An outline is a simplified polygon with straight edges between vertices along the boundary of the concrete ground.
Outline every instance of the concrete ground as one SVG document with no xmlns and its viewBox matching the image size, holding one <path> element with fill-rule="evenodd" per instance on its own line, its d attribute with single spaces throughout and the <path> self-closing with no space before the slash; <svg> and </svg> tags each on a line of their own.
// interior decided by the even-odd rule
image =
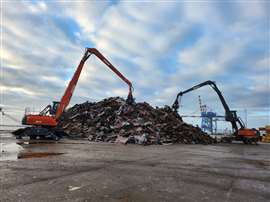
<svg viewBox="0 0 270 202">
<path fill-rule="evenodd" d="M 24 145 L 23 154 L 48 152 L 63 153 L 65 154 L 36 158 L 25 158 L 12 161 L 0 161 L 0 176 L 1 182 L 0 201 L 74 201 L 121 201 L 125 202 L 132 201 L 204 201 L 223 202 L 227 201 L 248 202 L 259 201 L 263 202 L 270 201 L 270 144 L 246 145 L 240 143 L 230 144 L 202 145 L 178 145 L 156 146 L 122 145 L 103 143 L 90 143 L 86 141 L 63 140 L 58 144 L 32 144 Z"/>
</svg>

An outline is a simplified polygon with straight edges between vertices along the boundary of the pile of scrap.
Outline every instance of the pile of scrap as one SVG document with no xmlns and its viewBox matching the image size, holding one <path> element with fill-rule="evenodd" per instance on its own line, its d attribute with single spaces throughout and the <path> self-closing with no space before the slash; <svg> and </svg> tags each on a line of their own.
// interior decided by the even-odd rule
<svg viewBox="0 0 270 202">
<path fill-rule="evenodd" d="M 260 133 L 261 131 L 262 137 L 261 141 L 266 143 L 270 143 L 270 125 L 267 125 L 264 127 L 259 128 Z"/>
<path fill-rule="evenodd" d="M 194 144 L 210 144 L 216 141 L 208 135 L 201 131 L 201 129 L 188 124 L 182 121 L 181 117 L 173 111 L 170 107 L 166 106 L 163 108 L 154 108 L 147 103 L 135 103 L 132 105 L 127 105 L 124 99 L 117 97 L 113 97 L 95 103 L 87 102 L 73 106 L 63 114 L 62 118 L 59 123 L 59 127 L 63 129 L 67 134 L 73 137 L 87 137 L 91 141 L 118 142 L 126 143 L 147 144 L 177 143 Z"/>
</svg>

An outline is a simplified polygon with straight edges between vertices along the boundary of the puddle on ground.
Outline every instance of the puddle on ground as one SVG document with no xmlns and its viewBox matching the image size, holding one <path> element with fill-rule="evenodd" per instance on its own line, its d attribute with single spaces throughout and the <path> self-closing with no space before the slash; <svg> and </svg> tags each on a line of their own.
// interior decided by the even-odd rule
<svg viewBox="0 0 270 202">
<path fill-rule="evenodd" d="M 48 152 L 29 152 L 27 153 L 21 153 L 18 155 L 18 159 L 22 159 L 37 158 L 41 158 L 51 156 L 61 155 L 65 153 Z"/>
<path fill-rule="evenodd" d="M 37 158 L 41 158 L 51 156 L 61 155 L 65 153 L 47 152 L 23 152 L 24 150 L 22 146 L 13 142 L 14 143 L 0 143 L 0 161 L 15 161 L 19 159 L 24 159 Z"/>
<path fill-rule="evenodd" d="M 0 143 L 0 161 L 9 161 L 16 160 L 18 159 L 18 155 L 23 149 L 23 147 L 15 143 Z"/>
</svg>

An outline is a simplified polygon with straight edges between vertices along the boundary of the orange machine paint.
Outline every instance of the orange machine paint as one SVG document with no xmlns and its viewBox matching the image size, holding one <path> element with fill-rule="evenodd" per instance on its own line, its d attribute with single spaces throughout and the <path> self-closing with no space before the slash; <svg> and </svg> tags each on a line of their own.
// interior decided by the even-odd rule
<svg viewBox="0 0 270 202">
<path fill-rule="evenodd" d="M 244 128 L 243 129 L 239 129 L 238 131 L 238 135 L 240 136 L 249 137 L 256 137 L 257 135 L 256 131 L 252 129 Z"/>
<path fill-rule="evenodd" d="M 53 126 L 53 127 L 57 125 L 57 121 L 56 121 L 55 117 L 51 116 L 33 115 L 27 115 L 26 118 L 27 120 L 26 121 L 27 125 L 36 125 L 49 126 Z"/>
</svg>

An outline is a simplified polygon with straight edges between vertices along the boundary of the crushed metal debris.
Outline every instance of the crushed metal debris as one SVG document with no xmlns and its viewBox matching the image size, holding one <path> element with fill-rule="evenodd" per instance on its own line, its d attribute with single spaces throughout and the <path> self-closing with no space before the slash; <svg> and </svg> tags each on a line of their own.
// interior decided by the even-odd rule
<svg viewBox="0 0 270 202">
<path fill-rule="evenodd" d="M 131 105 L 126 104 L 125 100 L 119 97 L 112 97 L 95 103 L 87 102 L 80 104 L 76 104 L 64 113 L 59 123 L 59 127 L 63 129 L 65 133 L 72 137 L 87 137 L 91 141 L 100 142 L 98 141 L 142 144 L 146 145 L 149 144 L 175 143 L 192 144 L 208 144 L 215 143 L 215 140 L 205 133 L 198 127 L 195 127 L 184 122 L 181 117 L 168 106 L 161 108 L 154 108 L 145 102 L 141 103 L 135 103 Z"/>
</svg>

